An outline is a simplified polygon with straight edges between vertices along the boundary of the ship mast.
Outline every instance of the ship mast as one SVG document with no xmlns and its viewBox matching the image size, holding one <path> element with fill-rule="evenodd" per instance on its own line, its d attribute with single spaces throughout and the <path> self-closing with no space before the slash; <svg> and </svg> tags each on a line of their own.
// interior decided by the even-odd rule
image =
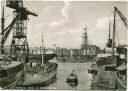
<svg viewBox="0 0 128 91">
<path fill-rule="evenodd" d="M 112 53 L 114 56 L 114 51 L 115 43 L 115 36 L 116 26 L 115 21 L 116 23 L 116 13 L 117 13 L 124 24 L 127 29 L 128 29 L 128 26 L 127 21 L 128 21 L 122 13 L 123 12 L 121 12 L 116 8 L 118 7 L 114 7 L 114 15 L 113 28 L 113 36 L 112 47 L 112 51 L 113 53 Z"/>
<path fill-rule="evenodd" d="M 111 22 L 109 22 L 109 32 L 108 37 L 108 41 L 106 45 L 108 46 L 106 47 L 112 47 L 112 43 L 111 34 Z"/>
<path fill-rule="evenodd" d="M 115 20 L 116 16 L 116 10 L 114 10 L 114 15 L 113 28 L 113 33 L 112 46 L 112 55 L 114 55 L 114 51 L 115 43 L 115 34 L 116 24 L 115 26 L 116 18 Z"/>
<path fill-rule="evenodd" d="M 109 22 L 109 33 L 108 40 L 110 40 L 110 32 L 111 26 L 111 22 Z"/>
</svg>

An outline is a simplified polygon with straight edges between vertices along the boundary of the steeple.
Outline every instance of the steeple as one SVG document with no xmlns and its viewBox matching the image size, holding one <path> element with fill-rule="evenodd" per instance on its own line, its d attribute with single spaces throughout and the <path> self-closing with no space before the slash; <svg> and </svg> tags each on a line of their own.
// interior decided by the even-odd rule
<svg viewBox="0 0 128 91">
<path fill-rule="evenodd" d="M 87 31 L 87 27 L 84 27 L 83 29 L 84 31 L 82 37 L 82 44 L 81 48 L 84 48 L 87 44 L 88 46 L 88 38 Z"/>
</svg>

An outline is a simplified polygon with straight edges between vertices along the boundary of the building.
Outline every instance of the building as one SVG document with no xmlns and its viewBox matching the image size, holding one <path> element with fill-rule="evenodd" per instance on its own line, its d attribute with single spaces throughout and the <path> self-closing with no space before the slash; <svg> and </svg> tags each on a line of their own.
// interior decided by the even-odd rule
<svg viewBox="0 0 128 91">
<path fill-rule="evenodd" d="M 66 48 L 62 48 L 58 47 L 56 49 L 57 59 L 58 61 L 63 62 L 68 62 L 70 59 L 70 50 Z"/>
<path fill-rule="evenodd" d="M 84 28 L 84 33 L 82 35 L 82 41 L 81 48 L 79 49 L 73 49 L 61 48 L 57 47 L 56 50 L 58 61 L 65 62 L 85 62 L 89 61 L 93 58 L 96 57 L 99 52 L 100 48 L 98 46 L 94 45 L 92 45 L 88 44 L 88 37 L 87 32 L 87 28 L 88 27 Z"/>
<path fill-rule="evenodd" d="M 84 32 L 82 36 L 82 40 L 81 49 L 82 55 L 81 56 L 81 60 L 88 61 L 94 57 L 96 57 L 97 53 L 99 53 L 100 48 L 98 46 L 94 45 L 92 45 L 88 44 L 88 37 L 87 32 L 87 28 L 88 27 L 84 28 Z"/>
<path fill-rule="evenodd" d="M 81 50 L 79 49 L 70 49 L 70 62 L 80 62 L 81 60 Z"/>
</svg>

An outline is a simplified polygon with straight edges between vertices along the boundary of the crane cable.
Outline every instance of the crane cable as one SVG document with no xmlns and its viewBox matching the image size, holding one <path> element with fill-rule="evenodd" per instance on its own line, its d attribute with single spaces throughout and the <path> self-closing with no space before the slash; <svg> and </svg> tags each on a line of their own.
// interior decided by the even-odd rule
<svg viewBox="0 0 128 91">
<path fill-rule="evenodd" d="M 119 37 L 117 32 L 116 30 L 116 34 L 119 45 L 120 45 L 120 42 Z M 115 29 L 117 30 L 116 27 Z"/>
</svg>

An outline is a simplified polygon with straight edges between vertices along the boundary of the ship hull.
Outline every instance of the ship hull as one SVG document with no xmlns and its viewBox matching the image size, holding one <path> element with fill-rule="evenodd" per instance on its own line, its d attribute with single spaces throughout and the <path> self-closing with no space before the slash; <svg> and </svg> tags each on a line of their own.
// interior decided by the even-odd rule
<svg viewBox="0 0 128 91">
<path fill-rule="evenodd" d="M 7 72 L 7 76 L 3 78 L 0 79 L 0 87 L 3 89 L 14 89 L 19 81 L 22 79 L 23 71 L 24 68 L 22 63 L 12 68 L 6 69 L 5 71 Z"/>
<path fill-rule="evenodd" d="M 43 86 L 48 84 L 54 81 L 56 77 L 57 73 L 57 69 L 52 72 L 46 75 L 47 74 L 40 73 L 40 72 L 36 74 L 32 74 L 26 73 L 24 75 L 24 80 L 20 85 L 20 86 L 25 87 L 31 87 L 35 86 L 33 87 L 37 86 L 40 87 L 38 86 Z"/>
<path fill-rule="evenodd" d="M 116 84 L 115 80 L 116 82 L 115 72 L 113 71 L 107 71 L 103 70 L 105 69 L 105 66 L 102 66 L 98 67 L 97 79 L 96 83 L 97 81 L 96 85 L 97 83 L 97 87 L 98 86 L 110 89 L 115 89 Z"/>
<path fill-rule="evenodd" d="M 5 89 L 14 89 L 19 81 L 20 81 L 22 77 L 23 71 L 21 71 L 17 73 L 17 76 L 18 78 L 13 82 L 2 88 Z M 13 79 L 11 78 L 5 78 L 8 79 Z M 19 75 L 20 76 L 18 76 L 18 75 Z"/>
</svg>

